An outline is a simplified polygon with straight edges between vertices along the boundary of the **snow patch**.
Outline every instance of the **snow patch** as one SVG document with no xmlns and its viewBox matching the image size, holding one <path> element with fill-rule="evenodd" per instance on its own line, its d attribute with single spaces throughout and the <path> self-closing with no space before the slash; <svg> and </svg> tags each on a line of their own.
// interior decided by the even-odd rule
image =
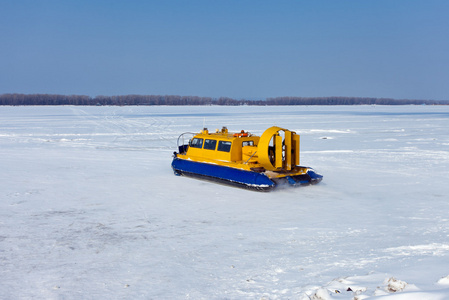
<svg viewBox="0 0 449 300">
<path fill-rule="evenodd" d="M 444 277 L 440 279 L 439 279 L 437 283 L 441 285 L 449 285 L 449 275 L 445 277 Z"/>
<path fill-rule="evenodd" d="M 395 279 L 393 276 L 386 281 L 386 291 L 392 293 L 398 292 L 404 290 L 404 289 L 407 285 L 407 283 L 403 281 Z"/>
<path fill-rule="evenodd" d="M 322 288 L 320 288 L 314 293 L 310 299 L 313 300 L 330 300 L 331 298 L 329 293 L 326 289 Z"/>
<path fill-rule="evenodd" d="M 432 243 L 432 244 L 421 245 L 409 246 L 404 246 L 389 248 L 385 249 L 385 252 L 389 252 L 395 255 L 405 256 L 414 255 L 426 255 L 441 256 L 445 256 L 449 250 L 449 244 Z"/>
</svg>

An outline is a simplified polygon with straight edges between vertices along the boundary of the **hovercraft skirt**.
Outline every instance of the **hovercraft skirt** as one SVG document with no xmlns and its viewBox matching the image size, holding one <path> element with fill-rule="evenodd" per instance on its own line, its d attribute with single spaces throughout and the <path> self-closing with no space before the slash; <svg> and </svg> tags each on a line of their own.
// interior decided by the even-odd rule
<svg viewBox="0 0 449 300">
<path fill-rule="evenodd" d="M 172 165 L 174 172 L 178 174 L 202 179 L 210 181 L 218 182 L 243 188 L 261 191 L 268 191 L 274 188 L 276 184 L 265 175 L 265 174 L 222 166 L 218 165 L 198 162 L 182 159 L 174 158 Z"/>
</svg>

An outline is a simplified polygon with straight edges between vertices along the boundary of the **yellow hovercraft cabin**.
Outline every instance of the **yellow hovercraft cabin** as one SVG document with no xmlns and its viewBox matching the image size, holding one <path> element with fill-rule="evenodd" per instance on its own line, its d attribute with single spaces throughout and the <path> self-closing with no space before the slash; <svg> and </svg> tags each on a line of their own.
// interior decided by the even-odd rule
<svg viewBox="0 0 449 300">
<path fill-rule="evenodd" d="M 205 127 L 199 134 L 183 133 L 178 139 L 178 152 L 174 152 L 172 167 L 176 175 L 184 175 L 222 182 L 236 186 L 265 191 L 270 190 L 281 183 L 286 182 L 294 186 L 319 183 L 323 176 L 315 172 L 312 168 L 299 166 L 300 142 L 300 136 L 294 132 L 278 127 L 270 127 L 259 137 L 244 131 L 233 133 L 228 132 L 227 127 L 221 129 L 211 134 Z M 184 141 L 189 134 L 193 136 L 186 145 Z"/>
</svg>

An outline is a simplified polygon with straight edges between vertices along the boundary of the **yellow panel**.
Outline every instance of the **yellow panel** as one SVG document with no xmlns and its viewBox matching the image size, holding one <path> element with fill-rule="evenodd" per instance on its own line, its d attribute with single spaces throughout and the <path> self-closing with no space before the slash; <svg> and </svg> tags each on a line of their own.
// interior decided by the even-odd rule
<svg viewBox="0 0 449 300">
<path fill-rule="evenodd" d="M 232 146 L 230 152 L 226 152 L 222 151 L 205 149 L 203 148 L 199 148 L 189 147 L 187 151 L 187 156 L 192 157 L 211 159 L 220 160 L 231 161 Z M 204 139 L 217 140 L 217 145 L 221 139 L 216 139 L 211 137 L 213 136 L 210 135 L 197 135 L 194 137 Z M 228 141 L 227 139 L 223 139 L 223 140 Z"/>
<path fill-rule="evenodd" d="M 286 170 L 291 170 L 292 162 L 292 132 L 287 130 L 285 132 L 285 166 Z"/>
<path fill-rule="evenodd" d="M 294 157 L 293 165 L 299 165 L 300 163 L 300 136 L 296 134 L 293 133 L 293 138 L 292 136 L 293 142 L 292 144 L 293 148 L 293 159 Z"/>
<path fill-rule="evenodd" d="M 278 169 L 282 168 L 282 137 L 278 135 L 275 135 L 275 168 Z"/>
</svg>

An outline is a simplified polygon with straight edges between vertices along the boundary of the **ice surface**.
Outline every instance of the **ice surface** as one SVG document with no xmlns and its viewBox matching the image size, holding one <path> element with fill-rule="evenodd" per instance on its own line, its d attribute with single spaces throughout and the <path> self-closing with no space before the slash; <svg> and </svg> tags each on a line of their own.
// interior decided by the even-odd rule
<svg viewBox="0 0 449 300">
<path fill-rule="evenodd" d="M 448 299 L 449 253 L 449 106 L 225 107 L 63 107 L 0 107 L 0 299 L 354 299 L 376 298 L 397 299 Z M 177 138 L 183 132 L 198 132 L 204 124 L 211 130 L 225 126 L 231 131 L 247 130 L 258 135 L 273 125 L 293 130 L 301 135 L 301 164 L 312 167 L 325 177 L 317 186 L 282 189 L 268 193 L 259 193 L 173 175 L 170 165 Z M 389 291 L 389 281 L 399 286 L 397 293 Z"/>
</svg>

